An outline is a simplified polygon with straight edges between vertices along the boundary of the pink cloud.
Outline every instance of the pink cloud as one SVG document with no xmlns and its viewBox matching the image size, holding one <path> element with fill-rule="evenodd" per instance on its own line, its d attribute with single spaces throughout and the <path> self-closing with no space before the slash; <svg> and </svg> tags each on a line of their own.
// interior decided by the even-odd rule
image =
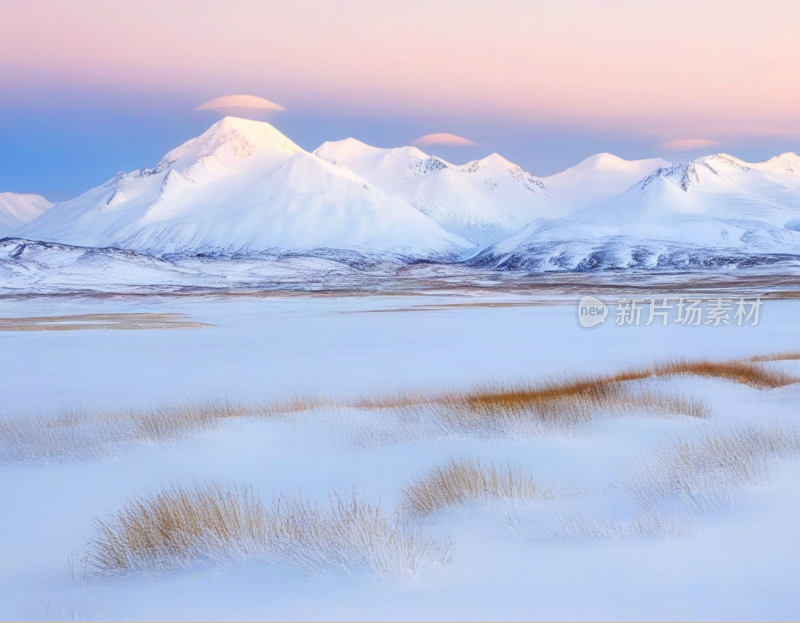
<svg viewBox="0 0 800 623">
<path fill-rule="evenodd" d="M 213 99 L 197 107 L 197 110 L 211 110 L 223 113 L 237 109 L 251 109 L 261 111 L 286 111 L 285 107 L 266 99 L 260 97 L 248 95 L 229 95 Z"/>
<path fill-rule="evenodd" d="M 498 119 L 630 131 L 664 127 L 683 136 L 729 136 L 768 120 L 777 127 L 800 128 L 800 82 L 796 79 L 800 40 L 797 36 L 800 2 L 773 2 L 768 10 L 756 2 L 726 2 L 725 19 L 720 19 L 719 3 L 673 0 L 668 12 L 658 3 L 607 0 L 598 11 L 590 0 L 548 3 L 546 12 L 537 2 L 476 3 L 448 0 L 432 3 L 386 3 L 352 0 L 353 10 L 343 11 L 338 3 L 304 2 L 267 3 L 256 0 L 193 3 L 191 12 L 181 2 L 82 0 L 49 3 L 45 12 L 38 2 L 0 2 L 0 96 L 5 100 L 21 100 L 27 88 L 63 84 L 80 94 L 99 88 L 128 93 L 178 94 L 185 100 L 200 93 L 263 92 L 277 94 L 295 110 L 419 116 L 435 109 L 438 114 Z M 406 45 L 413 31 L 414 46 Z"/>
<path fill-rule="evenodd" d="M 668 150 L 689 151 L 719 145 L 720 142 L 708 139 L 676 139 L 659 145 L 660 149 Z"/>
<path fill-rule="evenodd" d="M 468 146 L 475 145 L 476 143 L 464 137 L 449 133 L 433 133 L 417 138 L 412 144 L 419 146 L 441 145 L 452 146 Z"/>
</svg>

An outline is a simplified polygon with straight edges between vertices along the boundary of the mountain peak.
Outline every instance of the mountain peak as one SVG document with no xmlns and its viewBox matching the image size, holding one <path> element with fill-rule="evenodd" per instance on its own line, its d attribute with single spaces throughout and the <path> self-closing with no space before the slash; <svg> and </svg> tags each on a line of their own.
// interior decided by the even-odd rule
<svg viewBox="0 0 800 623">
<path fill-rule="evenodd" d="M 590 166 L 596 168 L 616 168 L 629 162 L 622 158 L 608 152 L 601 152 L 585 159 L 575 166 Z"/>
<path fill-rule="evenodd" d="M 35 219 L 49 209 L 53 204 L 40 195 L 30 194 L 22 194 L 10 192 L 1 192 L 0 197 L 0 239 L 18 227 Z"/>
<path fill-rule="evenodd" d="M 639 160 L 628 160 L 607 152 L 602 152 L 589 157 L 565 171 L 592 171 L 623 171 L 638 172 L 643 168 L 652 170 L 664 166 L 669 166 L 671 163 L 660 158 L 656 158 Z"/>
<path fill-rule="evenodd" d="M 760 168 L 781 174 L 793 177 L 800 178 L 800 156 L 793 152 L 787 152 L 776 156 L 760 164 Z"/>
<path fill-rule="evenodd" d="M 660 158 L 637 160 L 626 160 L 610 153 L 604 152 L 589 157 L 562 172 L 543 178 L 543 182 L 555 199 L 570 212 L 596 205 L 622 193 L 638 183 L 649 184 L 650 176 L 660 169 L 670 167 L 672 163 Z"/>
<path fill-rule="evenodd" d="M 720 167 L 724 167 L 742 170 L 746 170 L 751 167 L 744 161 L 726 153 L 720 153 L 698 158 L 693 162 L 697 162 L 712 166 Z"/>
<path fill-rule="evenodd" d="M 416 147 L 411 146 L 392 148 L 382 148 L 373 146 L 352 137 L 336 141 L 327 141 L 314 151 L 316 155 L 328 161 L 345 163 L 356 170 L 362 165 L 369 163 L 373 166 L 377 162 L 381 162 L 385 165 L 390 166 L 394 163 L 418 160 L 427 160 L 429 156 Z"/>
<path fill-rule="evenodd" d="M 513 170 L 518 168 L 520 166 L 510 161 L 496 152 L 494 152 L 488 156 L 487 156 L 480 160 L 481 163 L 490 164 L 504 168 L 508 170 Z"/>
<path fill-rule="evenodd" d="M 260 155 L 274 156 L 279 155 L 284 159 L 303 150 L 269 123 L 227 116 L 214 124 L 201 135 L 184 143 L 164 156 L 154 171 L 159 172 L 169 168 L 184 169 L 209 156 L 217 157 L 226 165 L 236 164 Z"/>
</svg>

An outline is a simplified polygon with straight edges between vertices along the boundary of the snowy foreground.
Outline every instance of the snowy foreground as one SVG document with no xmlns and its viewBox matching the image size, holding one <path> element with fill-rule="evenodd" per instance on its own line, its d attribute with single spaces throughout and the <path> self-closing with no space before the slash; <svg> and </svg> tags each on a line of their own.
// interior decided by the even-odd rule
<svg viewBox="0 0 800 623">
<path fill-rule="evenodd" d="M 533 383 L 576 374 L 610 374 L 675 359 L 723 361 L 800 350 L 800 300 L 765 299 L 758 326 L 614 326 L 614 307 L 607 323 L 590 330 L 579 327 L 573 298 L 500 295 L 396 296 L 41 298 L 0 300 L 0 318 L 73 317 L 60 323 L 105 323 L 125 313 L 126 330 L 2 330 L 0 433 L 0 619 L 244 620 L 523 619 L 645 619 L 788 620 L 798 617 L 797 565 L 800 558 L 800 447 L 796 447 L 800 383 L 765 389 L 727 380 L 684 375 L 643 379 L 635 390 L 696 406 L 694 415 L 634 407 L 616 411 L 600 405 L 583 421 L 528 427 L 443 428 L 426 409 L 378 408 L 363 400 L 405 391 L 425 395 L 495 383 Z M 410 485 L 433 468 L 461 458 L 512 466 L 534 476 L 542 493 L 527 499 L 481 499 L 412 518 L 415 531 L 438 543 L 452 542 L 451 556 L 425 556 L 414 570 L 393 567 L 382 573 L 369 563 L 300 565 L 297 554 L 200 552 L 172 568 L 142 565 L 126 572 L 102 573 L 83 561 L 97 535 L 96 520 L 107 521 L 131 499 L 171 487 L 213 483 L 253 488 L 267 506 L 279 494 L 326 505 L 331 491 L 356 492 L 392 515 Z M 101 415 L 183 404 L 278 404 L 299 395 L 305 402 L 276 416 L 240 414 L 176 435 L 110 438 Z M 770 436 L 774 443 L 730 463 L 699 460 L 689 450 L 684 467 L 663 458 L 708 439 L 734 440 L 737 431 Z M 750 365 L 769 372 L 800 375 L 800 361 L 788 359 Z M 20 430 L 41 445 L 19 441 L 7 421 L 40 423 Z M 145 330 L 153 317 L 163 324 L 180 317 L 183 329 Z"/>
</svg>

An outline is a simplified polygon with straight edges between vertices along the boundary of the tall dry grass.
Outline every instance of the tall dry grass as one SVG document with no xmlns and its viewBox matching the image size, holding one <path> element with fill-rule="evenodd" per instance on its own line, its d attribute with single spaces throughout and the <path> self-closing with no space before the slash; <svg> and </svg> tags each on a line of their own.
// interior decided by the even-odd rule
<svg viewBox="0 0 800 623">
<path fill-rule="evenodd" d="M 508 464 L 498 468 L 492 463 L 486 464 L 477 459 L 460 459 L 450 458 L 442 465 L 433 468 L 416 480 L 404 487 L 401 496 L 401 508 L 407 516 L 426 516 L 441 510 L 460 507 L 468 503 L 476 502 L 487 503 L 500 500 L 511 501 L 530 501 L 535 499 L 552 497 L 549 489 L 540 485 L 535 477 L 529 471 Z"/>
<path fill-rule="evenodd" d="M 97 531 L 86 558 L 89 567 L 101 574 L 170 569 L 204 561 L 242 560 L 253 556 L 271 563 L 286 564 L 314 574 L 342 570 L 350 573 L 365 569 L 381 575 L 414 575 L 424 563 L 436 564 L 447 562 L 453 553 L 449 538 L 439 539 L 427 535 L 417 526 L 386 514 L 379 504 L 371 502 L 354 491 L 345 495 L 331 494 L 327 505 L 316 504 L 299 497 L 278 497 L 267 507 L 251 488 L 206 484 L 192 487 L 171 487 L 154 494 L 133 499 L 109 519 L 96 521 Z"/>
<path fill-rule="evenodd" d="M 641 414 L 665 416 L 678 415 L 701 418 L 710 418 L 710 409 L 705 402 L 676 391 L 653 391 L 644 384 L 648 380 L 683 376 L 713 378 L 728 381 L 762 390 L 778 388 L 799 381 L 797 377 L 761 366 L 753 361 L 705 361 L 675 360 L 665 363 L 630 369 L 607 375 L 580 376 L 524 385 L 483 384 L 469 389 L 435 393 L 409 392 L 388 396 L 363 399 L 352 405 L 359 409 L 393 411 L 430 409 L 442 430 L 454 433 L 484 433 L 523 434 L 570 429 L 590 422 L 601 414 L 612 415 Z"/>
<path fill-rule="evenodd" d="M 710 408 L 701 400 L 685 396 L 678 392 L 652 392 L 638 386 L 594 378 L 579 378 L 574 380 L 546 383 L 530 386 L 500 386 L 484 385 L 460 394 L 456 393 L 439 400 L 432 406 L 445 432 L 457 433 L 533 434 L 557 430 L 567 430 L 592 422 L 599 414 L 616 415 L 643 413 L 654 415 L 683 415 L 700 418 L 710 417 Z"/>
</svg>

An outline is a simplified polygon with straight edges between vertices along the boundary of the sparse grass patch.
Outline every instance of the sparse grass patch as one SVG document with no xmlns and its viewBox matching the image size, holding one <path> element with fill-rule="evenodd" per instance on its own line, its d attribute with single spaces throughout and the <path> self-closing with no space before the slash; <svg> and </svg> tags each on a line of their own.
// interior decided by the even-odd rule
<svg viewBox="0 0 800 623">
<path fill-rule="evenodd" d="M 634 536 L 670 538 L 680 537 L 692 532 L 692 527 L 676 518 L 665 515 L 648 508 L 629 520 L 622 520 L 618 517 L 605 514 L 593 515 L 580 512 L 565 513 L 560 511 L 554 514 L 552 518 L 537 535 L 538 538 L 572 540 L 608 540 L 617 541 Z"/>
<path fill-rule="evenodd" d="M 189 434 L 218 427 L 227 419 L 247 417 L 277 417 L 310 410 L 324 403 L 320 398 L 297 396 L 284 401 L 262 402 L 248 402 L 228 400 L 198 400 L 140 409 L 102 409 L 94 411 L 77 410 L 39 416 L 0 417 L 0 462 L 42 459 L 51 460 L 73 460 L 97 458 L 105 455 L 117 445 L 128 443 L 179 439 Z"/>
<path fill-rule="evenodd" d="M 790 427 L 746 425 L 724 430 L 710 431 L 697 440 L 682 439 L 670 442 L 655 452 L 653 456 L 627 468 L 622 478 L 624 485 L 645 509 L 656 508 L 660 503 L 671 499 L 695 509 L 714 508 L 731 502 L 732 491 L 746 484 L 758 482 L 767 477 L 772 459 L 800 457 L 800 431 Z"/>
<path fill-rule="evenodd" d="M 477 459 L 457 459 L 451 458 L 445 464 L 435 467 L 403 489 L 401 507 L 408 516 L 425 516 L 440 510 L 459 507 L 471 502 L 487 503 L 498 500 L 513 501 L 528 501 L 540 498 L 549 498 L 552 492 L 540 485 L 532 474 L 522 468 L 516 468 L 509 464 L 499 468 L 492 463 L 486 464 Z"/>
<path fill-rule="evenodd" d="M 252 489 L 206 484 L 193 487 L 170 487 L 155 494 L 132 499 L 109 519 L 96 521 L 97 532 L 86 559 L 89 566 L 98 573 L 111 574 L 150 570 L 165 570 L 204 561 L 242 560 L 252 556 L 274 563 L 283 563 L 314 573 L 341 570 L 351 573 L 363 569 L 382 575 L 414 575 L 423 563 L 444 563 L 452 556 L 450 539 L 437 539 L 426 535 L 415 525 L 387 515 L 379 504 L 370 502 L 354 491 L 346 495 L 332 494 L 327 505 L 312 503 L 298 496 L 277 498 L 267 508 Z"/>
<path fill-rule="evenodd" d="M 746 361 L 753 362 L 762 362 L 785 361 L 800 360 L 800 351 L 787 351 L 787 352 L 756 356 L 747 359 Z"/>
</svg>

